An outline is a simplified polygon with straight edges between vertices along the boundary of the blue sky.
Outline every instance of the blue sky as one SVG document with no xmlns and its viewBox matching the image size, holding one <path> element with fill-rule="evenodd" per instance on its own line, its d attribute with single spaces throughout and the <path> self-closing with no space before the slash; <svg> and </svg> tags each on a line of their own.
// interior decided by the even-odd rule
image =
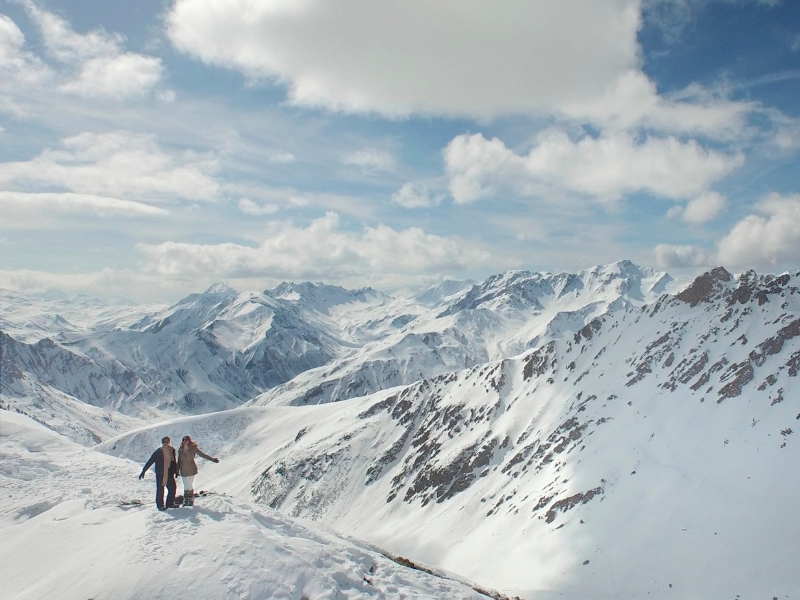
<svg viewBox="0 0 800 600">
<path fill-rule="evenodd" d="M 479 278 L 505 269 L 574 270 L 624 258 L 684 275 L 721 263 L 733 271 L 779 272 L 800 265 L 800 3 L 795 1 L 621 0 L 464 1 L 178 0 L 73 0 L 69 2 L 0 0 L 0 287 L 38 293 L 54 289 L 142 300 L 171 299 L 221 280 L 241 289 L 259 289 L 283 280 L 308 280 L 391 289 L 455 278 Z"/>
</svg>

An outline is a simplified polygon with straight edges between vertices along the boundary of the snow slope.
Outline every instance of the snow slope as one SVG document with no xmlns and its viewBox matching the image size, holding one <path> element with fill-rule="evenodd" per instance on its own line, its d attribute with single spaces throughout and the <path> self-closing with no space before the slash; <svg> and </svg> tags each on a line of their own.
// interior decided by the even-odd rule
<svg viewBox="0 0 800 600">
<path fill-rule="evenodd" d="M 169 598 L 216 600 L 419 598 L 468 599 L 486 598 L 464 583 L 400 566 L 372 549 L 243 501 L 219 495 L 200 498 L 194 507 L 158 512 L 151 503 L 152 473 L 143 483 L 136 479 L 141 466 L 79 446 L 22 415 L 0 411 L 0 483 L 0 577 L 3 599 L 111 600 Z M 145 498 L 144 504 L 120 504 L 136 498 Z"/>
<path fill-rule="evenodd" d="M 457 573 L 524 598 L 794 598 L 800 585 L 796 562 L 800 541 L 800 472 L 795 431 L 800 414 L 796 389 L 800 357 L 800 274 L 761 277 L 749 271 L 736 279 L 723 269 L 714 269 L 676 296 L 664 294 L 656 301 L 605 312 L 577 331 L 546 341 L 522 354 L 335 404 L 254 407 L 178 420 L 129 433 L 99 445 L 99 449 L 117 456 L 138 456 L 165 432 L 175 436 L 190 432 L 207 451 L 220 453 L 224 462 L 204 467 L 200 477 L 216 490 L 277 508 L 284 514 L 312 519 L 412 559 Z"/>
</svg>

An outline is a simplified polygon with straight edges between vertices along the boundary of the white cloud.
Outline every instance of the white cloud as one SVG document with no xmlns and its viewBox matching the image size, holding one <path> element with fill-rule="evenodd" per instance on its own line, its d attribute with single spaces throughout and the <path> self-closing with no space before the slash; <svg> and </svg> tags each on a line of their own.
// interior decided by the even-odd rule
<svg viewBox="0 0 800 600">
<path fill-rule="evenodd" d="M 711 254 L 698 247 L 685 245 L 674 245 L 660 244 L 655 247 L 654 252 L 657 264 L 661 268 L 665 269 L 674 268 L 681 268 L 703 266 L 709 265 L 711 261 Z"/>
<path fill-rule="evenodd" d="M 690 200 L 682 214 L 683 220 L 693 224 L 700 224 L 708 221 L 712 219 L 725 209 L 726 205 L 725 197 L 714 191 L 709 191 L 698 196 Z"/>
<path fill-rule="evenodd" d="M 609 133 L 597 138 L 585 136 L 575 142 L 562 130 L 549 130 L 539 135 L 532 149 L 525 155 L 518 155 L 497 138 L 488 140 L 480 134 L 456 136 L 444 150 L 447 175 L 450 179 L 450 191 L 456 203 L 470 203 L 493 194 L 501 187 L 509 187 L 520 195 L 540 194 L 549 187 L 571 191 L 612 202 L 627 193 L 643 192 L 674 199 L 690 198 L 706 191 L 711 184 L 728 174 L 743 162 L 742 155 L 729 155 L 705 149 L 693 140 L 682 142 L 673 137 L 648 137 L 641 141 L 624 132 Z"/>
<path fill-rule="evenodd" d="M 26 115 L 26 111 L 16 102 L 10 96 L 0 95 L 0 111 L 11 115 L 17 118 L 21 118 Z M 13 78 L 8 78 L 7 83 L 13 83 Z"/>
<path fill-rule="evenodd" d="M 209 245 L 168 242 L 157 245 L 138 245 L 139 249 L 148 256 L 146 271 L 169 277 L 213 274 L 219 277 L 272 277 L 282 279 L 321 279 L 332 281 L 359 279 L 376 281 L 389 276 L 422 277 L 444 272 L 449 273 L 466 271 L 489 262 L 492 255 L 472 244 L 457 239 L 428 234 L 418 228 L 397 231 L 387 226 L 367 227 L 360 232 L 342 231 L 338 214 L 330 212 L 303 228 L 287 223 L 272 223 L 259 247 L 249 247 L 231 243 Z"/>
<path fill-rule="evenodd" d="M 605 126 L 637 124 L 711 133 L 735 129 L 750 105 L 698 97 L 676 101 L 659 97 L 654 84 L 640 71 L 641 55 L 637 34 L 641 25 L 641 0 L 568 0 L 537 2 L 514 0 L 502 3 L 444 0 L 433 2 L 387 0 L 377 5 L 372 0 L 352 0 L 346 3 L 305 0 L 176 0 L 166 18 L 168 35 L 176 48 L 209 63 L 236 69 L 254 79 L 264 78 L 287 85 L 290 103 L 349 112 L 375 112 L 390 116 L 418 114 L 487 118 L 507 114 L 561 115 L 597 121 Z"/>
<path fill-rule="evenodd" d="M 722 264 L 738 267 L 774 266 L 789 263 L 796 265 L 800 260 L 800 194 L 785 196 L 770 194 L 759 201 L 755 208 L 760 214 L 752 214 L 739 221 L 719 243 L 719 258 Z"/>
<path fill-rule="evenodd" d="M 638 62 L 636 34 L 639 25 L 638 0 L 610 0 L 601 4 L 590 0 L 569 0 L 541 3 L 514 1 L 500 9 L 491 3 L 467 3 L 451 0 L 436 3 L 383 1 L 379 11 L 370 0 L 356 0 L 346 3 L 273 0 L 177 0 L 167 18 L 168 33 L 175 47 L 208 62 L 238 69 L 253 77 L 271 77 L 288 83 L 292 103 L 356 112 L 375 111 L 390 115 L 433 114 L 491 115 L 552 106 L 574 95 L 590 97 L 621 72 Z"/>
<path fill-rule="evenodd" d="M 38 191 L 66 190 L 77 193 L 151 202 L 161 202 L 182 199 L 210 201 L 216 198 L 220 187 L 212 175 L 217 163 L 210 157 L 187 152 L 169 154 L 162 150 L 152 136 L 123 132 L 102 133 L 84 133 L 62 140 L 59 149 L 47 149 L 30 161 L 0 163 L 0 185 L 8 189 L 12 186 L 27 191 L 33 186 Z"/>
<path fill-rule="evenodd" d="M 76 33 L 64 19 L 41 8 L 29 0 L 22 3 L 27 12 L 40 29 L 45 47 L 49 55 L 74 70 L 73 78 L 60 86 L 61 91 L 87 97 L 99 97 L 122 99 L 138 96 L 150 91 L 162 77 L 163 67 L 159 58 L 124 51 L 124 37 L 118 34 L 110 34 L 100 29 L 83 34 Z"/>
<path fill-rule="evenodd" d="M 698 134 L 723 139 L 733 139 L 745 133 L 747 115 L 760 107 L 751 102 L 733 102 L 696 84 L 668 96 L 660 96 L 654 83 L 638 70 L 629 70 L 610 83 L 599 95 L 588 100 L 580 99 L 567 101 L 556 111 L 563 116 L 581 121 L 587 120 L 611 129 L 624 129 L 642 127 L 664 131 Z"/>
<path fill-rule="evenodd" d="M 689 201 L 686 206 L 676 205 L 669 209 L 666 216 L 669 218 L 681 218 L 685 221 L 692 224 L 701 224 L 712 219 L 721 213 L 726 207 L 726 200 L 724 196 L 714 191 L 710 191 L 699 195 Z"/>
<path fill-rule="evenodd" d="M 395 166 L 395 160 L 392 154 L 383 150 L 371 149 L 366 149 L 346 155 L 343 159 L 344 164 L 355 166 L 366 170 L 379 171 L 391 171 Z"/>
<path fill-rule="evenodd" d="M 49 69 L 34 55 L 23 49 L 25 41 L 23 33 L 13 21 L 5 15 L 0 14 L 0 77 L 8 82 L 23 83 L 33 83 L 46 78 L 50 73 Z"/>
<path fill-rule="evenodd" d="M 782 152 L 792 152 L 800 148 L 800 119 L 787 116 L 774 109 L 766 111 L 773 124 L 774 128 L 772 142 L 777 149 Z"/>
<path fill-rule="evenodd" d="M 102 30 L 98 29 L 83 35 L 74 32 L 68 23 L 60 17 L 41 8 L 31 0 L 22 0 L 22 4 L 31 18 L 39 27 L 46 50 L 53 57 L 61 62 L 72 63 L 103 55 L 110 55 L 118 52 L 124 38 L 119 35 L 109 34 Z"/>
<path fill-rule="evenodd" d="M 430 207 L 440 204 L 445 196 L 441 194 L 432 194 L 428 188 L 424 184 L 410 183 L 406 183 L 396 192 L 392 194 L 391 198 L 392 202 L 408 209 Z"/>
<path fill-rule="evenodd" d="M 123 53 L 118 55 L 93 58 L 83 63 L 76 79 L 65 84 L 60 88 L 64 91 L 87 97 L 105 97 L 121 99 L 139 95 L 150 89 L 161 79 L 162 67 L 159 59 L 132 53 Z"/>
<path fill-rule="evenodd" d="M 86 194 L 66 193 L 32 193 L 0 191 L 0 204 L 7 215 L 12 212 L 47 212 L 92 214 L 101 217 L 115 216 L 138 217 L 150 217 L 165 216 L 169 214 L 167 210 L 142 203 Z"/>
<path fill-rule="evenodd" d="M 239 208 L 243 213 L 258 216 L 272 214 L 280 210 L 280 209 L 277 205 L 271 204 L 261 205 L 247 198 L 241 198 L 238 203 Z"/>
</svg>

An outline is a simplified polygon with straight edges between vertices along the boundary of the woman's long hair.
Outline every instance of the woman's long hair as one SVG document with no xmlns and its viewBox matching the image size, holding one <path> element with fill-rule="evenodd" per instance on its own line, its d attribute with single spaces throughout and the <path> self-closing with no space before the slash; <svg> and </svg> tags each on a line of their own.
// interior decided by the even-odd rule
<svg viewBox="0 0 800 600">
<path fill-rule="evenodd" d="M 183 446 L 185 442 L 188 442 L 187 446 L 190 447 L 194 445 L 196 445 L 189 435 L 185 435 L 182 440 L 181 447 Z"/>
</svg>

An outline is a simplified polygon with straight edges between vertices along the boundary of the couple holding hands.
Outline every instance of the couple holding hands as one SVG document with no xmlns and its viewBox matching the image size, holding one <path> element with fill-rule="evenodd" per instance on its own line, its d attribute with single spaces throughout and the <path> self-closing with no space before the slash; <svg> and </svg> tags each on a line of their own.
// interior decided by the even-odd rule
<svg viewBox="0 0 800 600">
<path fill-rule="evenodd" d="M 176 504 L 176 476 L 181 475 L 184 489 L 183 504 L 187 506 L 193 506 L 194 496 L 193 483 L 198 470 L 194 457 L 198 455 L 207 460 L 218 463 L 219 459 L 210 456 L 202 452 L 189 435 L 183 437 L 182 441 L 176 456 L 176 450 L 171 446 L 169 437 L 162 438 L 162 446 L 155 450 L 145 465 L 139 477 L 140 480 L 144 478 L 146 471 L 155 464 L 156 484 L 156 505 L 159 510 L 164 510 L 170 508 L 177 508 L 180 504 Z M 164 490 L 165 486 L 167 490 L 166 505 L 164 501 Z"/>
</svg>

